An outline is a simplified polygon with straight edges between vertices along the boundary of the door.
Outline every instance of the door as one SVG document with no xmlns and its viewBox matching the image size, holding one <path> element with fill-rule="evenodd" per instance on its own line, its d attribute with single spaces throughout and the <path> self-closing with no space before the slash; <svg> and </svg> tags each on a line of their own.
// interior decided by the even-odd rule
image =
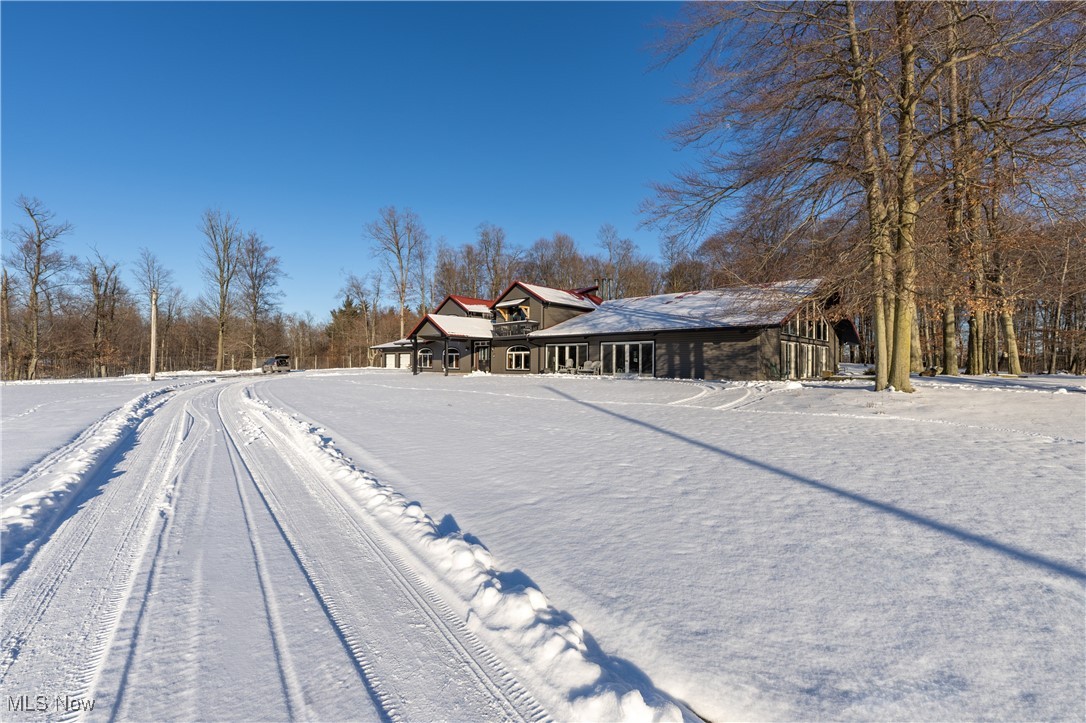
<svg viewBox="0 0 1086 723">
<path fill-rule="evenodd" d="M 478 371 L 490 371 L 491 346 L 489 342 L 482 342 L 476 341 L 474 344 L 474 357 L 475 361 L 474 368 Z"/>
<path fill-rule="evenodd" d="M 604 374 L 635 374 L 641 376 L 654 376 L 654 342 L 614 342 L 601 344 L 601 354 Z"/>
</svg>

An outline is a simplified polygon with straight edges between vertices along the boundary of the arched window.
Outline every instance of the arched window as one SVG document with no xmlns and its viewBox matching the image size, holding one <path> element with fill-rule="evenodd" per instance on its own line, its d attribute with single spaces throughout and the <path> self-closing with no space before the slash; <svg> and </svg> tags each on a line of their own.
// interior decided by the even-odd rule
<svg viewBox="0 0 1086 723">
<path fill-rule="evenodd" d="M 458 369 L 460 360 L 460 351 L 456 349 L 451 348 L 446 351 L 445 364 L 445 368 L 450 369 Z"/>
<path fill-rule="evenodd" d="M 428 348 L 419 349 L 418 356 L 418 360 L 419 368 L 426 369 L 432 368 L 433 364 L 433 351 Z"/>
<path fill-rule="evenodd" d="M 507 357 L 506 370 L 530 370 L 530 351 L 528 347 L 519 345 L 508 348 Z"/>
</svg>

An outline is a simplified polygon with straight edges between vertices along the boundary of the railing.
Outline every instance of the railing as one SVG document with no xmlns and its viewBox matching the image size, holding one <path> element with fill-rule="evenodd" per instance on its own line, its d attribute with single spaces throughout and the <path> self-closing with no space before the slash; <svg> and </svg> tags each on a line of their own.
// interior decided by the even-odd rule
<svg viewBox="0 0 1086 723">
<path fill-rule="evenodd" d="M 493 325 L 493 334 L 497 337 L 504 337 L 523 336 L 537 329 L 539 325 L 539 321 L 528 320 L 523 321 L 507 322 L 498 322 Z"/>
</svg>

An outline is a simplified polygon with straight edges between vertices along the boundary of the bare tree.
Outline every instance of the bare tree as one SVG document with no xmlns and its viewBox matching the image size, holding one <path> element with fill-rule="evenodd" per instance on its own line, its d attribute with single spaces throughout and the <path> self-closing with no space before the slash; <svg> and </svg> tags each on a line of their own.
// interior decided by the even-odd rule
<svg viewBox="0 0 1086 723">
<path fill-rule="evenodd" d="M 84 264 L 83 280 L 88 293 L 91 306 L 92 376 L 103 377 L 108 376 L 108 365 L 119 360 L 118 350 L 110 336 L 117 312 L 118 303 L 126 292 L 120 282 L 117 263 L 106 260 L 99 252 Z"/>
<path fill-rule="evenodd" d="M 158 318 L 159 300 L 166 294 L 177 294 L 177 290 L 171 288 L 172 272 L 162 266 L 157 257 L 148 248 L 141 248 L 134 274 L 138 288 L 144 298 L 148 301 L 151 336 L 149 346 L 149 376 L 154 381 L 157 371 L 160 347 L 165 348 L 167 323 L 161 343 L 158 336 Z M 175 300 L 172 306 L 176 306 Z"/>
<path fill-rule="evenodd" d="M 25 376 L 28 380 L 37 378 L 41 356 L 43 303 L 50 290 L 50 286 L 75 265 L 75 259 L 63 253 L 59 248 L 60 238 L 72 230 L 72 225 L 67 222 L 54 222 L 55 214 L 44 207 L 39 199 L 20 196 L 15 203 L 26 218 L 26 222 L 19 224 L 5 235 L 11 249 L 5 261 L 21 273 L 26 296 L 26 331 L 28 354 Z"/>
<path fill-rule="evenodd" d="M 508 243 L 505 229 L 485 221 L 477 229 L 477 245 L 478 255 L 483 271 L 483 280 L 479 295 L 492 299 L 496 298 L 507 285 L 512 282 L 519 259 L 519 252 Z"/>
<path fill-rule="evenodd" d="M 372 348 L 380 342 L 379 336 L 380 332 L 379 326 L 380 304 L 382 289 L 382 273 L 375 272 L 364 276 L 350 274 L 341 293 L 346 300 L 354 299 L 360 307 L 363 324 L 363 333 L 368 365 L 373 367 L 378 351 Z"/>
<path fill-rule="evenodd" d="M 283 273 L 279 256 L 271 255 L 271 247 L 265 243 L 257 233 L 249 232 L 241 241 L 238 252 L 239 282 L 239 293 L 249 326 L 249 333 L 252 370 L 258 368 L 258 332 L 261 322 L 280 305 L 276 291 Z"/>
<path fill-rule="evenodd" d="M 238 268 L 240 236 L 237 221 L 231 214 L 215 209 L 207 209 L 203 214 L 200 229 L 205 238 L 203 250 L 204 273 L 209 286 L 209 298 L 217 325 L 217 341 L 215 363 L 215 371 L 223 371 L 225 364 L 225 337 L 231 311 L 232 287 Z"/>
<path fill-rule="evenodd" d="M 589 279 L 588 265 L 585 258 L 579 251 L 573 238 L 567 234 L 557 231 L 551 238 L 540 238 L 526 251 L 521 264 L 521 275 L 529 282 L 557 288 L 569 289 L 584 285 Z"/>
<path fill-rule="evenodd" d="M 593 276 L 602 284 L 599 293 L 605 298 L 619 298 L 652 294 L 657 292 L 659 287 L 659 268 L 646 256 L 639 253 L 636 246 L 631 239 L 621 237 L 615 227 L 608 223 L 600 227 L 597 237 L 601 249 L 605 255 L 598 262 L 598 270 Z"/>
<path fill-rule="evenodd" d="M 697 103 L 691 120 L 675 132 L 679 142 L 702 151 L 702 165 L 661 186 L 646 211 L 673 238 L 700 234 L 717 223 L 719 209 L 766 199 L 802 210 L 796 227 L 837 214 L 865 216 L 876 358 L 876 386 L 911 391 L 909 375 L 917 361 L 918 221 L 928 201 L 949 195 L 952 215 L 964 200 L 965 216 L 980 203 L 967 192 L 977 181 L 962 177 L 1000 153 L 1036 156 L 1023 150 L 1040 137 L 1071 136 L 1082 127 L 1082 104 L 1071 101 L 1082 89 L 1083 6 L 1071 3 L 998 4 L 969 2 L 844 3 L 694 4 L 669 35 L 664 56 L 669 59 L 695 49 L 699 54 L 690 101 Z M 966 103 L 959 77 L 971 62 L 980 66 L 969 74 L 999 78 L 1000 84 L 973 83 Z M 933 155 L 958 138 L 942 173 L 931 173 Z M 985 143 L 969 144 L 970 136 L 984 136 Z M 862 212 L 855 208 L 858 193 L 864 200 Z M 687 262 L 683 254 L 675 254 L 675 265 Z M 1045 42 L 1046 33 L 1060 38 L 1058 42 Z M 1000 98 L 1030 98 L 1029 104 Z M 983 267 L 983 253 L 971 255 Z"/>
<path fill-rule="evenodd" d="M 429 237 L 418 216 L 408 208 L 401 212 L 392 206 L 381 208 L 377 220 L 366 225 L 364 235 L 373 241 L 373 250 L 387 273 L 398 303 L 401 338 L 405 333 L 407 307 L 411 294 L 411 283 L 413 271 L 416 267 L 418 254 Z"/>
</svg>

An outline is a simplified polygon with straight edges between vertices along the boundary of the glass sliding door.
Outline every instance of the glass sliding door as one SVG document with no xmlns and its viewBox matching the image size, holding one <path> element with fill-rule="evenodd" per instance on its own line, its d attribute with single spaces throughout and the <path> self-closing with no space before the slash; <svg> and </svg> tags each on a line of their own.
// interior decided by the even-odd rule
<svg viewBox="0 0 1086 723">
<path fill-rule="evenodd" d="M 654 342 L 649 341 L 641 342 L 607 342 L 601 343 L 601 352 L 602 370 L 603 374 L 624 375 L 654 376 Z"/>
<path fill-rule="evenodd" d="M 551 372 L 563 372 L 574 371 L 588 360 L 588 344 L 552 344 L 546 346 L 545 370 Z"/>
</svg>

